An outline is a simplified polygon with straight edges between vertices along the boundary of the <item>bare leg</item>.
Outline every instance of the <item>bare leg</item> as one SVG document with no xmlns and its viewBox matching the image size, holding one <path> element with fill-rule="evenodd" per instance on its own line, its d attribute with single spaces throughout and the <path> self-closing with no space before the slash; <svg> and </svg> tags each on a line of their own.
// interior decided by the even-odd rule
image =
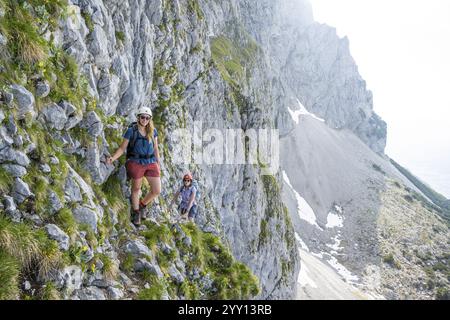
<svg viewBox="0 0 450 320">
<path fill-rule="evenodd" d="M 139 208 L 139 194 L 141 190 L 142 182 L 142 178 L 138 178 L 140 179 L 132 179 L 131 196 L 131 203 L 132 207 L 134 210 L 138 210 Z"/>
<path fill-rule="evenodd" d="M 147 194 L 142 201 L 145 205 L 149 204 L 150 203 L 160 194 L 161 190 L 161 182 L 160 177 L 146 177 L 147 180 L 151 188 L 151 189 Z"/>
</svg>

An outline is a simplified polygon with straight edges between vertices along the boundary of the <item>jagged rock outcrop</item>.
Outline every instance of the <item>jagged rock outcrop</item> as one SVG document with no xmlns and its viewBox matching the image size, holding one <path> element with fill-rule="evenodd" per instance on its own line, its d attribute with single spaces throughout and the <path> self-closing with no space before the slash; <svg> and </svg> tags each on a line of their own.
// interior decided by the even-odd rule
<svg viewBox="0 0 450 320">
<path fill-rule="evenodd" d="M 123 191 L 123 174 L 117 174 L 114 167 L 105 165 L 104 158 L 115 148 L 127 123 L 134 119 L 134 112 L 140 105 L 149 105 L 154 109 L 155 123 L 159 133 L 163 172 L 161 202 L 152 206 L 150 215 L 160 220 L 168 209 L 165 202 L 186 167 L 174 164 L 170 151 L 175 143 L 170 134 L 183 123 L 203 122 L 205 128 L 248 128 L 275 125 L 271 116 L 273 106 L 263 97 L 270 94 L 264 74 L 264 56 L 242 28 L 231 32 L 224 27 L 239 18 L 239 12 L 228 12 L 229 5 L 197 1 L 156 1 L 136 2 L 79 0 L 61 8 L 22 6 L 13 2 L 16 10 L 8 10 L 7 19 L 16 19 L 15 11 L 28 16 L 38 37 L 42 35 L 49 47 L 44 47 L 44 42 L 37 43 L 36 56 L 18 56 L 37 68 L 23 71 L 24 83 L 14 84 L 2 91 L 3 102 L 2 109 L 9 123 L 1 128 L 6 144 L 2 149 L 2 162 L 11 161 L 28 169 L 27 173 L 15 171 L 18 176 L 14 187 L 5 181 L 4 191 L 13 194 L 19 204 L 17 212 L 39 217 L 62 228 L 70 239 L 70 262 L 90 265 L 92 275 L 83 272 L 82 279 L 109 273 L 98 263 L 104 255 L 121 256 L 120 267 L 126 269 L 127 251 L 120 250 L 117 223 L 128 225 L 125 196 L 110 189 L 112 181 L 120 184 Z M 279 176 L 264 177 L 260 168 L 248 165 L 223 170 L 205 165 L 191 166 L 205 191 L 198 222 L 200 229 L 222 236 L 236 258 L 246 264 L 260 280 L 260 298 L 288 298 L 294 296 L 298 260 L 292 226 L 280 199 Z M 176 284 L 182 285 L 187 281 L 198 281 L 202 295 L 224 297 L 217 274 L 200 276 L 201 267 L 183 266 L 190 261 L 178 259 L 167 269 L 152 255 L 132 262 L 130 272 L 146 270 L 160 279 L 165 271 Z M 214 43 L 211 34 L 221 35 L 236 47 L 244 40 L 251 45 L 251 51 L 248 80 L 232 87 L 211 57 L 211 47 Z M 64 288 L 63 298 L 102 299 L 110 294 L 115 298 L 123 297 L 123 293 L 95 288 L 88 282 L 73 292 Z M 182 243 L 186 252 L 179 248 L 166 254 L 183 257 L 199 244 L 181 230 Z M 66 237 L 47 225 L 48 233 L 65 248 Z M 216 244 L 215 254 L 234 266 L 225 250 Z M 140 283 L 135 279 L 126 286 L 129 294 L 137 294 Z M 162 297 L 183 297 L 194 292 L 178 293 L 162 291 Z M 249 285 L 243 295 L 256 294 L 251 282 L 233 286 Z M 42 18 L 42 10 L 47 11 L 48 25 L 31 19 Z M 68 11 L 67 19 L 58 19 L 59 10 Z M 7 56 L 2 56 L 2 64 L 13 63 Z M 158 241 L 176 248 L 176 242 Z M 224 13 L 222 18 L 210 12 L 216 10 Z M 155 279 L 151 277 L 149 289 L 156 286 Z M 18 30 L 5 30 L 7 37 Z M 134 234 L 143 237 L 144 229 Z M 131 237 L 133 232 L 119 236 Z M 244 99 L 235 100 L 237 93 Z M 254 199 L 255 203 L 248 203 L 247 199 Z"/>
<path fill-rule="evenodd" d="M 0 227 L 8 234 L 20 234 L 24 245 L 31 245 L 30 256 L 20 255 L 20 263 L 24 265 L 29 261 L 44 261 L 24 290 L 18 290 L 18 269 L 11 271 L 5 298 L 25 297 L 79 299 L 124 299 L 247 298 L 282 299 L 295 297 L 300 264 L 294 230 L 298 221 L 291 222 L 292 203 L 281 199 L 286 186 L 281 171 L 267 175 L 259 153 L 255 164 L 219 165 L 203 161 L 187 164 L 176 163 L 174 151 L 179 143 L 174 134 L 180 127 L 192 131 L 195 122 L 201 122 L 203 129 L 254 129 L 277 128 L 285 139 L 300 140 L 294 114 L 312 112 L 324 120 L 326 127 L 336 129 L 363 149 L 383 154 L 387 125 L 373 112 L 372 98 L 349 52 L 348 39 L 339 39 L 333 28 L 315 23 L 308 1 L 269 0 L 255 1 L 158 0 L 134 1 L 71 0 L 65 5 L 32 4 L 13 1 L 0 3 L 5 21 L 26 17 L 32 27 L 27 34 L 15 24 L 2 24 L 0 30 L 0 68 L 8 77 L 0 76 L 0 182 L 2 213 Z M 152 107 L 159 140 L 162 176 L 162 193 L 149 209 L 150 220 L 138 229 L 129 223 L 129 193 L 123 161 L 108 166 L 104 160 L 120 145 L 122 134 L 140 106 Z M 176 214 L 169 204 L 170 194 L 178 187 L 181 176 L 188 169 L 193 170 L 202 190 L 196 226 L 172 221 Z M 319 212 L 317 225 L 323 227 L 334 195 L 318 196 L 317 189 L 328 184 L 332 190 L 337 185 L 318 174 L 306 180 L 315 187 L 305 196 Z M 17 50 L 8 46 L 17 33 L 26 38 L 33 50 Z M 0 241 L 0 258 L 8 262 L 17 260 L 17 255 Z M 303 157 L 284 149 L 283 158 Z M 331 146 L 327 159 L 340 152 Z M 305 227 L 304 237 L 315 232 Z M 354 192 L 354 184 L 341 191 Z M 305 191 L 293 180 L 294 189 Z M 350 264 L 359 267 L 358 262 L 351 257 Z M 377 237 L 376 229 L 371 229 L 370 235 Z M 329 234 L 318 238 L 327 242 Z M 350 218 L 358 219 L 356 211 Z"/>
</svg>

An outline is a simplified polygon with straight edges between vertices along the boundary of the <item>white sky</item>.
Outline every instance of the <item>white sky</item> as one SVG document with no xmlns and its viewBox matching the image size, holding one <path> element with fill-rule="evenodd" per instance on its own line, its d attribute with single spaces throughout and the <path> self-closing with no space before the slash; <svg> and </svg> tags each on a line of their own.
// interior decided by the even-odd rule
<svg viewBox="0 0 450 320">
<path fill-rule="evenodd" d="M 358 65 L 360 73 L 367 82 L 368 88 L 374 95 L 374 110 L 388 123 L 388 138 L 386 152 L 389 156 L 407 168 L 430 185 L 437 191 L 450 198 L 450 0 L 310 0 L 316 21 L 335 27 L 340 37 L 348 35 L 351 53 Z"/>
</svg>

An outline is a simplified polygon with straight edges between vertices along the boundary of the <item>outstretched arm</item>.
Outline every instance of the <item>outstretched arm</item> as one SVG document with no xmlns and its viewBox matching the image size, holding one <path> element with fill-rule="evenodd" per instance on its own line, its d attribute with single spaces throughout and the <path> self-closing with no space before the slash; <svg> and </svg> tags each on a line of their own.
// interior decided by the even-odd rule
<svg viewBox="0 0 450 320">
<path fill-rule="evenodd" d="M 126 151 L 129 141 L 128 139 L 124 139 L 120 146 L 112 156 L 107 158 L 106 161 L 107 164 L 110 164 L 122 156 L 125 151 Z"/>
</svg>

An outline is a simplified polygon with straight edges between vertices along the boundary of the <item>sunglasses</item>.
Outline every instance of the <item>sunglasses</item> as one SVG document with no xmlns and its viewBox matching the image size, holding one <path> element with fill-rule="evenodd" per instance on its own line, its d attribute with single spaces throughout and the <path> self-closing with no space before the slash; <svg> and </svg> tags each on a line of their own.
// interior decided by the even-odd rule
<svg viewBox="0 0 450 320">
<path fill-rule="evenodd" d="M 143 120 L 149 120 L 152 118 L 149 116 L 142 116 L 141 114 L 140 119 Z"/>
</svg>

